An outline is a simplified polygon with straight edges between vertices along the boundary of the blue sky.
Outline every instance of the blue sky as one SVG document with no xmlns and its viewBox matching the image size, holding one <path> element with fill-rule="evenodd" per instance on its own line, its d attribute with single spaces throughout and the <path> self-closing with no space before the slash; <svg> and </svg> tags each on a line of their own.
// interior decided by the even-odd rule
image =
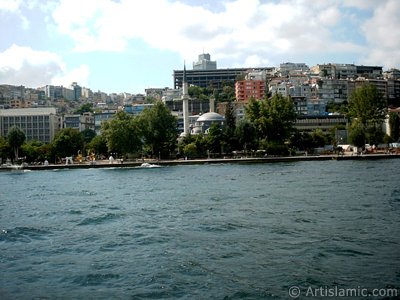
<svg viewBox="0 0 400 300">
<path fill-rule="evenodd" d="M 29 0 L 0 0 L 0 84 L 11 84 L 35 87 L 51 84 L 69 86 L 73 80 L 95 91 L 141 93 L 148 87 L 173 87 L 173 69 L 182 69 L 185 60 L 188 70 L 201 52 L 210 53 L 212 59 L 217 61 L 218 68 L 237 67 L 276 66 L 284 62 L 304 62 L 311 66 L 323 63 L 351 63 L 382 66 L 386 69 L 400 67 L 400 0 L 228 0 L 224 1 L 170 0 Z"/>
</svg>

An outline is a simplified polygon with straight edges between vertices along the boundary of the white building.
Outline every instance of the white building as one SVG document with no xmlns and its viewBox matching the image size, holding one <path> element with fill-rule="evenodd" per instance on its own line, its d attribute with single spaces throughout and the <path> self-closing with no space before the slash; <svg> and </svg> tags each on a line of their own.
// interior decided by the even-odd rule
<svg viewBox="0 0 400 300">
<path fill-rule="evenodd" d="M 81 132 L 87 129 L 95 130 L 95 120 L 93 114 L 89 112 L 85 113 L 84 112 L 81 116 L 80 114 L 66 115 L 64 117 L 64 128 L 71 128 L 76 129 L 80 132 Z"/>
<path fill-rule="evenodd" d="M 285 77 L 289 75 L 290 74 L 301 74 L 309 72 L 309 67 L 304 63 L 296 63 L 286 62 L 288 63 L 284 63 L 280 64 L 279 70 L 280 76 Z"/>
<path fill-rule="evenodd" d="M 215 61 L 211 61 L 211 59 L 210 54 L 206 53 L 205 53 L 198 55 L 198 61 L 193 63 L 193 70 L 216 70 L 217 68 L 217 62 Z"/>
<path fill-rule="evenodd" d="M 52 107 L 46 108 L 31 108 L 9 109 L 0 110 L 0 136 L 6 137 L 10 128 L 17 125 L 25 134 L 27 141 L 37 140 L 46 143 L 50 143 L 54 138 L 56 132 L 62 128 L 62 118 L 56 114 L 56 109 Z"/>
</svg>

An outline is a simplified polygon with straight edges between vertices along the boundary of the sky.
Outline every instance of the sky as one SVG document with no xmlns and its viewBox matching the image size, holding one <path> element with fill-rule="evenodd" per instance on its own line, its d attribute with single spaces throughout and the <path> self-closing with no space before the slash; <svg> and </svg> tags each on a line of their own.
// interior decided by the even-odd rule
<svg viewBox="0 0 400 300">
<path fill-rule="evenodd" d="M 107 93 L 143 93 L 146 88 L 173 87 L 173 70 L 186 68 L 190 69 L 200 53 L 209 53 L 219 68 L 250 67 L 273 67 L 285 62 L 306 63 L 310 66 L 326 63 L 348 63 L 383 66 L 384 70 L 392 68 L 400 68 L 400 0 L 179 0 L 0 0 L 0 84 L 22 85 L 34 88 L 49 84 L 68 86 L 73 82 L 96 91 L 100 90 Z"/>
</svg>

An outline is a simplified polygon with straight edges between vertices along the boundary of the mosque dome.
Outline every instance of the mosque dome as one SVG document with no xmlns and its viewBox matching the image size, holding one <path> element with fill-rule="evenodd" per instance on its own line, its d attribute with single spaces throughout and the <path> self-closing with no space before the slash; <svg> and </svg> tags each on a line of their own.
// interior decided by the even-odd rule
<svg viewBox="0 0 400 300">
<path fill-rule="evenodd" d="M 221 115 L 217 113 L 213 112 L 209 112 L 200 116 L 197 120 L 197 122 L 211 122 L 209 121 L 219 122 L 224 121 L 224 117 Z"/>
</svg>

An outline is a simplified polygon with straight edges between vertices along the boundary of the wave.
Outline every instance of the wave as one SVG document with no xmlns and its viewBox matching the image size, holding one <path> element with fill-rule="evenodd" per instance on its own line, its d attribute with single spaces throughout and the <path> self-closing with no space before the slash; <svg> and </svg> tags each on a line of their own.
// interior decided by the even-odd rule
<svg viewBox="0 0 400 300">
<path fill-rule="evenodd" d="M 32 227 L 16 227 L 12 229 L 4 229 L 0 231 L 0 242 L 23 242 L 28 243 L 32 241 L 33 240 L 43 240 L 45 236 L 50 234 L 52 232 L 45 230 Z"/>
<path fill-rule="evenodd" d="M 90 274 L 76 277 L 73 281 L 73 283 L 83 286 L 94 285 L 98 285 L 102 284 L 107 281 L 120 278 L 120 274 L 109 273 L 105 273 L 107 274 Z"/>
<path fill-rule="evenodd" d="M 115 220 L 123 216 L 120 214 L 107 213 L 107 214 L 94 217 L 87 218 L 80 222 L 78 225 L 96 225 L 104 223 Z"/>
</svg>

